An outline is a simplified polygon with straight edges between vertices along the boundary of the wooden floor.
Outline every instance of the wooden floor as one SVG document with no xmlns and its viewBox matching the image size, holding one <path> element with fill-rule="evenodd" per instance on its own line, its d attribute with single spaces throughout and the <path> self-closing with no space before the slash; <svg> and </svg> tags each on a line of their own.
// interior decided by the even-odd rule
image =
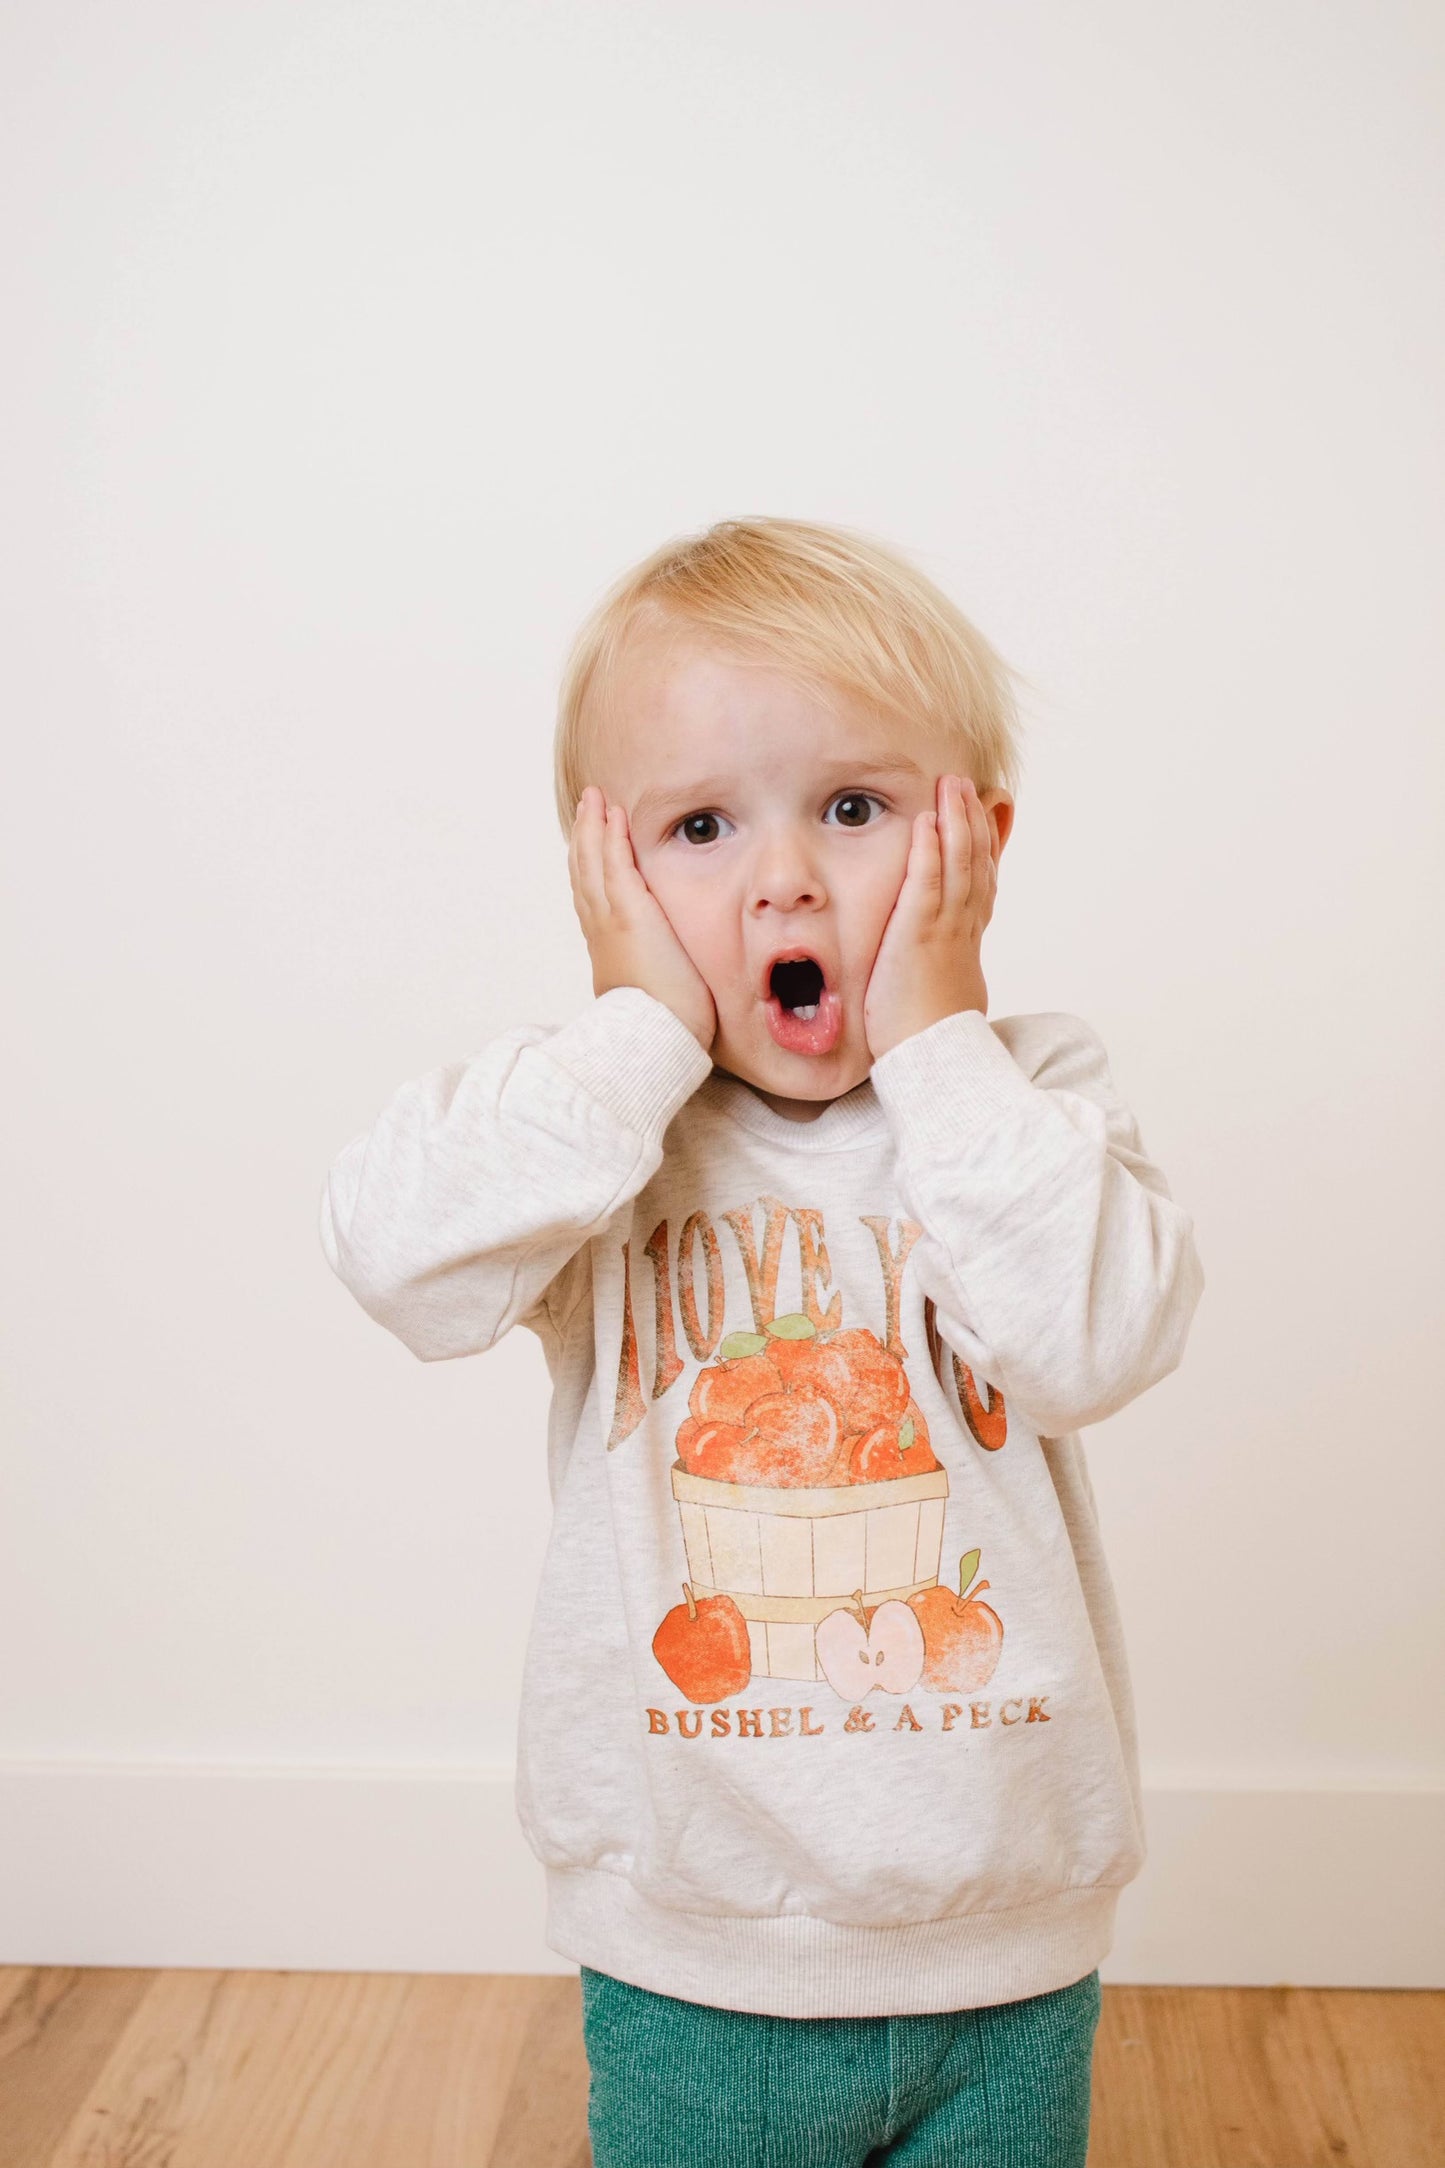
<svg viewBox="0 0 1445 2168">
<path fill-rule="evenodd" d="M 5 2168 L 587 2168 L 586 2081 L 577 1976 L 489 1976 L 0 1968 L 0 2163 Z M 1106 1987 L 1096 2058 L 1090 2168 L 1441 2168 L 1445 2161 L 1445 1993 L 1336 1990 Z"/>
</svg>

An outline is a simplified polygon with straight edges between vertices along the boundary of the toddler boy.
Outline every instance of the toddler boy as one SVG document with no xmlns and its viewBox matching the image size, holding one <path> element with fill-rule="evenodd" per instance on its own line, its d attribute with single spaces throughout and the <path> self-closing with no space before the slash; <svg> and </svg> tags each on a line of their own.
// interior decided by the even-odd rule
<svg viewBox="0 0 1445 2168">
<path fill-rule="evenodd" d="M 616 583 L 579 633 L 561 691 L 556 794 L 595 999 L 562 1027 L 523 1024 L 403 1089 L 333 1165 L 320 1208 L 325 1254 L 362 1306 L 425 1361 L 485 1351 L 519 1322 L 542 1339 L 553 1387 L 547 1452 L 554 1516 L 523 1673 L 518 1818 L 546 1873 L 548 1945 L 580 1964 L 595 2168 L 984 2161 L 992 2168 L 1084 2168 L 1099 1978 L 1119 1895 L 1145 1858 L 1134 1721 L 1124 1649 L 1079 1435 L 1177 1367 L 1203 1283 L 1190 1216 L 1173 1201 L 1087 1023 L 1059 1012 L 990 1019 L 980 950 L 1013 817 L 1018 725 L 1005 665 L 951 601 L 895 552 L 861 535 L 796 521 L 749 519 L 666 545 Z"/>
</svg>

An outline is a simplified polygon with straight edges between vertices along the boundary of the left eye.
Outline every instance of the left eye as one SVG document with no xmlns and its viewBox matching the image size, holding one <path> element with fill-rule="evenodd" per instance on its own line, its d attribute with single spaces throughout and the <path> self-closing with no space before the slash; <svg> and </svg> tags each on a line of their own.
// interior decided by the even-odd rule
<svg viewBox="0 0 1445 2168">
<path fill-rule="evenodd" d="M 857 809 L 869 804 L 877 805 L 886 812 L 886 807 L 881 799 L 870 793 L 848 792 L 839 795 L 831 804 L 846 809 Z M 850 816 L 839 824 L 848 827 L 859 827 L 872 824 L 870 819 L 858 820 Z"/>
<path fill-rule="evenodd" d="M 677 823 L 673 833 L 681 835 L 692 844 L 708 844 L 718 839 L 712 834 L 699 834 L 692 832 L 699 826 L 706 828 L 711 823 L 715 828 L 721 817 L 712 812 L 699 812 L 686 817 Z"/>
<path fill-rule="evenodd" d="M 837 807 L 843 815 L 839 822 L 830 824 L 855 829 L 873 824 L 873 816 L 865 812 L 865 807 L 876 806 L 883 812 L 887 811 L 886 802 L 873 793 L 851 792 L 838 793 L 829 803 L 830 808 Z M 699 811 L 685 817 L 674 825 L 671 833 L 694 845 L 706 845 L 719 840 L 717 830 L 725 818 L 713 812 Z"/>
</svg>

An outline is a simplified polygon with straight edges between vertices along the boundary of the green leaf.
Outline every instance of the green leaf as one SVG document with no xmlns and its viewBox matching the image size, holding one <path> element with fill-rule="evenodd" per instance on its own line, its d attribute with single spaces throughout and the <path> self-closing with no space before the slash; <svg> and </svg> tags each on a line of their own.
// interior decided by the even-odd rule
<svg viewBox="0 0 1445 2168">
<path fill-rule="evenodd" d="M 915 1422 L 912 1416 L 908 1414 L 899 1429 L 898 1440 L 900 1451 L 905 1451 L 913 1443 L 916 1432 Z"/>
<path fill-rule="evenodd" d="M 981 1556 L 980 1548 L 975 1548 L 960 1559 L 959 1574 L 959 1592 L 961 1598 L 966 1596 L 967 1590 L 977 1575 Z"/>
<path fill-rule="evenodd" d="M 757 1332 L 735 1331 L 724 1338 L 718 1351 L 720 1358 L 726 1360 L 762 1353 L 766 1346 L 766 1338 Z"/>
<path fill-rule="evenodd" d="M 796 1341 L 812 1338 L 816 1336 L 816 1326 L 804 1313 L 793 1313 L 773 1320 L 767 1325 L 767 1331 L 779 1338 Z"/>
</svg>

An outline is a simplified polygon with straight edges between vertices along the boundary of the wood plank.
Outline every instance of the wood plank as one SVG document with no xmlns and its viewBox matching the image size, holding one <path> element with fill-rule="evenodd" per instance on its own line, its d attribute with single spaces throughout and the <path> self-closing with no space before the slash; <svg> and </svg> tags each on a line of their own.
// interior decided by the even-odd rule
<svg viewBox="0 0 1445 2168">
<path fill-rule="evenodd" d="M 1194 1991 L 1105 1985 L 1095 2050 L 1092 2093 L 1089 2168 L 1192 2168 L 1221 2168 L 1203 2108 L 1204 2074 L 1198 2062 L 1198 2044 L 1182 2007 Z"/>
<path fill-rule="evenodd" d="M 0 1967 L 0 2160 L 9 2168 L 30 2168 L 47 2161 L 153 1982 L 154 1972 L 143 1969 L 34 1967 Z"/>
<path fill-rule="evenodd" d="M 176 1971 L 161 1972 L 44 2168 L 296 2168 L 475 2168 L 493 2146 L 531 2013 L 529 2000 L 508 1977 Z"/>
<path fill-rule="evenodd" d="M 532 2012 L 487 2168 L 592 2168 L 586 2128 L 589 2077 L 582 2028 L 580 1979 L 561 1976 L 529 1983 Z M 475 2157 L 480 2162 L 487 2157 L 479 2151 Z"/>
<path fill-rule="evenodd" d="M 1445 2081 L 1445 1994 L 1282 1988 L 1178 1988 L 1106 1986 L 1095 2063 L 1090 2168 L 1319 2168 L 1441 2168 Z"/>
<path fill-rule="evenodd" d="M 1376 2168 L 1440 2168 L 1445 2161 L 1445 1993 L 1383 1990 L 1363 1992 L 1318 1991 L 1322 2019 L 1340 2063 L 1361 2125 L 1374 2136 Z"/>
</svg>

